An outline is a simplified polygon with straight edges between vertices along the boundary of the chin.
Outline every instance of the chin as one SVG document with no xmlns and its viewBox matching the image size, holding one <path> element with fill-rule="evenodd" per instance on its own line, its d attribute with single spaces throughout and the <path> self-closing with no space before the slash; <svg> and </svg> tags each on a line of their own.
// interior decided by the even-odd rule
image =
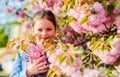
<svg viewBox="0 0 120 77">
<path fill-rule="evenodd" d="M 49 38 L 46 38 L 42 39 L 42 41 L 44 41 L 48 39 Z"/>
</svg>

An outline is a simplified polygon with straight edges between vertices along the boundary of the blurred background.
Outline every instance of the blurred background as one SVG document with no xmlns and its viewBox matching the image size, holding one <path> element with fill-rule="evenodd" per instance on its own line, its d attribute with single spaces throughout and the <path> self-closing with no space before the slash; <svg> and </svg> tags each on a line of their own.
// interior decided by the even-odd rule
<svg viewBox="0 0 120 77">
<path fill-rule="evenodd" d="M 26 27 L 25 26 L 21 26 L 22 24 L 20 23 L 24 21 L 20 19 L 25 16 L 25 12 L 21 11 L 21 10 L 25 9 L 25 5 L 26 5 L 28 1 L 26 0 L 0 0 L 0 77 L 9 77 L 9 75 L 11 71 L 12 66 L 14 59 L 14 57 L 12 51 L 9 51 L 6 46 L 7 42 L 12 39 L 18 37 L 19 33 L 23 31 L 21 30 L 25 31 Z"/>
<path fill-rule="evenodd" d="M 93 47 L 93 50 L 98 48 L 101 42 L 98 40 L 98 43 L 94 42 L 94 40 L 97 36 L 97 39 L 100 39 L 98 36 L 98 34 L 94 35 L 94 37 L 89 34 L 89 30 L 91 33 L 91 31 L 96 33 L 103 30 L 102 29 L 103 23 L 106 23 L 105 26 L 107 25 L 111 25 L 110 30 L 106 27 L 106 33 L 102 38 L 100 34 L 101 39 L 105 38 L 108 36 L 110 36 L 110 38 L 108 38 L 108 42 L 111 41 L 112 37 L 109 35 L 117 35 L 117 30 L 119 35 L 120 31 L 119 23 L 120 17 L 120 12 L 119 8 L 115 10 L 119 12 L 115 14 L 117 16 L 114 16 L 114 14 L 113 9 L 114 11 L 114 6 L 120 7 L 120 2 L 119 0 L 0 0 L 0 77 L 9 77 L 9 75 L 11 71 L 14 59 L 15 59 L 16 51 L 13 51 L 7 48 L 8 44 L 9 41 L 18 38 L 18 39 L 22 37 L 22 40 L 30 31 L 31 33 L 31 18 L 32 16 L 36 11 L 44 9 L 51 10 L 54 12 L 57 17 L 57 23 L 60 29 L 63 29 L 61 35 L 62 37 L 63 35 L 64 42 L 72 43 L 76 45 L 78 45 L 83 44 L 83 48 L 88 49 L 86 48 L 85 48 L 83 43 L 87 43 L 86 42 L 85 40 L 90 40 L 94 43 L 92 44 L 97 46 Z M 100 14 L 98 11 L 98 15 L 96 15 L 97 13 L 96 9 L 86 8 L 89 6 L 84 6 L 81 8 L 79 8 L 79 4 L 81 3 L 81 4 L 85 3 L 86 5 L 86 1 L 88 1 L 88 3 L 92 3 L 98 1 L 103 3 L 107 9 L 108 15 L 106 15 L 106 11 L 104 14 L 104 10 L 103 8 L 101 13 L 101 8 L 102 6 L 103 5 L 97 3 L 95 6 L 99 6 L 95 8 L 100 8 L 97 10 L 100 10 Z M 72 30 L 74 29 L 65 29 L 63 28 L 68 27 L 71 26 L 79 33 L 83 31 L 83 34 L 80 34 L 76 35 L 76 33 Z M 103 67 L 106 67 L 105 72 L 111 74 L 111 69 L 106 69 L 108 68 L 107 65 Z M 91 22 L 93 22 L 92 24 L 84 25 L 82 24 L 85 24 L 90 21 L 88 21 L 88 17 L 90 17 Z M 102 50 L 107 49 L 106 44 L 103 44 L 102 49 Z M 118 20 L 118 28 L 114 23 L 117 19 Z M 101 24 L 100 29 L 99 28 L 99 27 L 93 24 L 97 23 L 97 25 Z M 91 59 L 89 58 L 93 66 L 92 59 L 94 61 L 93 57 Z M 89 53 L 89 56 L 86 56 L 86 53 L 85 51 L 85 55 L 84 55 L 81 53 L 83 56 L 89 57 L 90 55 Z M 94 19 L 95 20 L 97 16 L 98 20 L 94 23 Z M 110 55 L 113 61 L 115 61 L 116 60 L 112 58 L 114 57 Z M 102 19 L 100 18 L 104 18 L 104 20 L 102 21 L 98 21 Z M 77 38 L 72 36 L 82 36 Z M 86 16 L 87 14 L 89 15 L 89 12 L 91 13 L 90 15 L 91 16 Z M 81 27 L 79 24 L 80 24 L 82 25 L 86 27 Z M 91 27 L 87 29 L 87 26 L 89 26 Z M 111 1 L 113 1 L 113 5 L 112 3 L 110 4 Z M 85 36 L 86 39 L 84 40 L 83 40 Z M 105 60 L 108 58 L 109 59 L 109 57 L 108 56 Z M 98 62 L 97 66 L 99 64 L 99 60 Z M 93 37 L 93 40 L 90 39 Z M 110 16 L 109 18 L 109 14 L 111 14 Z M 114 28 L 113 26 L 115 26 L 115 30 Z M 119 46 L 117 49 L 119 50 Z M 112 16 L 112 11 L 113 13 L 113 15 Z M 74 33 L 75 35 L 71 34 Z M 118 17 L 118 19 L 115 18 Z M 90 62 L 88 61 L 87 61 L 88 63 Z M 78 21 L 80 22 L 75 22 Z M 88 30 L 88 33 L 85 32 L 87 32 Z M 10 42 L 9 45 L 11 44 Z M 110 62 L 109 60 L 107 61 Z M 114 76 L 109 76 L 112 77 Z"/>
</svg>

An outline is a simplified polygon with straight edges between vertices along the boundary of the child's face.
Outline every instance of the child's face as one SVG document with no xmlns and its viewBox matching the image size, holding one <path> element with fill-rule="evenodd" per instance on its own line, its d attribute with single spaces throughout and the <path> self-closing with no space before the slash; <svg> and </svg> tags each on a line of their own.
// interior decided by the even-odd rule
<svg viewBox="0 0 120 77">
<path fill-rule="evenodd" d="M 47 39 L 51 39 L 50 38 L 55 36 L 56 30 L 55 32 L 55 27 L 52 22 L 44 18 L 42 19 L 40 19 L 35 22 L 33 30 L 35 34 L 37 34 L 36 40 L 37 42 L 42 41 Z"/>
</svg>

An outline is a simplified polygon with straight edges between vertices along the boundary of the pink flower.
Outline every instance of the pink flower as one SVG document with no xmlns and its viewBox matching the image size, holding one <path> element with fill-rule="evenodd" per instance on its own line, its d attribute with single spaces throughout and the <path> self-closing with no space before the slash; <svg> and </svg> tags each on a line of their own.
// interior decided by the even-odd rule
<svg viewBox="0 0 120 77">
<path fill-rule="evenodd" d="M 96 69 L 85 68 L 85 70 L 83 72 L 83 76 L 81 77 L 92 77 L 99 76 L 99 71 L 100 70 Z"/>
<path fill-rule="evenodd" d="M 86 30 L 86 29 L 82 27 L 83 26 L 79 24 L 81 23 L 77 21 L 75 21 L 71 23 L 71 27 L 77 32 L 79 33 L 82 32 L 88 32 L 88 30 Z"/>
<path fill-rule="evenodd" d="M 79 7 L 79 8 L 70 9 L 68 12 L 69 17 L 70 16 L 74 16 L 76 19 L 80 17 L 80 12 L 82 8 Z M 79 11 L 76 10 L 80 9 L 79 10 Z"/>
<path fill-rule="evenodd" d="M 93 53 L 98 56 L 104 63 L 109 64 L 114 64 L 112 63 L 116 62 L 117 58 L 118 60 L 119 54 L 114 54 L 116 55 L 111 54 L 109 50 L 108 52 L 108 50 L 104 52 L 100 50 L 96 51 Z"/>
<path fill-rule="evenodd" d="M 99 14 L 99 13 L 96 15 L 91 14 L 89 17 L 89 19 L 87 23 L 83 26 L 84 28 L 91 31 L 92 32 L 97 33 L 101 32 L 106 31 L 105 25 L 102 23 L 105 23 L 107 19 L 105 14 Z"/>
<path fill-rule="evenodd" d="M 48 61 L 53 64 L 55 64 L 55 60 L 56 56 L 57 55 L 53 54 L 49 56 Z"/>
<path fill-rule="evenodd" d="M 65 63 L 61 65 L 61 69 L 63 73 L 64 73 L 68 76 L 71 76 L 74 71 L 75 73 L 76 69 L 70 65 L 66 63 Z"/>
<path fill-rule="evenodd" d="M 79 70 L 82 65 L 82 60 L 81 62 L 80 58 L 76 57 L 75 63 L 74 64 L 75 68 Z"/>
<path fill-rule="evenodd" d="M 62 41 L 65 43 L 73 43 L 73 41 L 72 37 L 66 36 L 62 38 Z"/>
<path fill-rule="evenodd" d="M 117 28 L 117 32 L 120 33 L 120 16 L 118 17 L 116 17 L 116 22 Z"/>
<path fill-rule="evenodd" d="M 109 28 L 110 28 L 115 20 L 115 15 L 113 14 L 111 15 L 107 15 L 106 18 L 105 23 L 108 29 Z"/>
<path fill-rule="evenodd" d="M 111 44 L 110 45 L 111 48 L 107 49 L 109 50 L 103 51 L 100 49 L 96 49 L 98 50 L 94 51 L 94 54 L 100 58 L 102 62 L 108 64 L 112 64 L 117 61 L 117 60 L 120 56 L 120 50 L 119 52 L 120 48 L 120 39 L 118 38 L 114 38 Z M 90 44 L 90 42 L 88 42 L 87 45 L 89 49 L 93 49 L 89 46 Z"/>
<path fill-rule="evenodd" d="M 75 71 L 74 73 L 72 73 L 71 77 L 82 77 L 82 75 L 80 71 L 81 70 L 79 70 Z"/>
<path fill-rule="evenodd" d="M 62 12 L 61 11 L 61 7 L 63 6 L 63 1 L 60 1 L 60 0 L 56 3 L 55 3 L 53 7 L 55 12 L 58 13 Z"/>
<path fill-rule="evenodd" d="M 43 55 L 44 47 L 40 45 L 30 44 L 29 49 L 29 53 L 28 51 L 29 56 L 35 60 L 37 60 L 39 58 L 41 58 L 39 57 Z"/>
<path fill-rule="evenodd" d="M 120 73 L 118 72 L 113 72 L 113 76 L 116 77 L 120 77 Z"/>
<path fill-rule="evenodd" d="M 92 32 L 97 33 L 101 32 L 106 31 L 105 25 L 102 23 L 105 22 L 106 19 L 105 16 L 100 15 L 100 14 L 96 16 L 92 14 L 92 15 L 89 16 L 89 20 L 88 21 L 83 27 L 88 30 Z"/>
<path fill-rule="evenodd" d="M 59 64 L 59 61 L 56 60 L 56 57 L 63 52 L 65 52 L 61 49 L 60 48 L 56 49 L 56 51 L 52 54 L 50 54 L 50 51 L 47 51 L 47 55 L 48 59 L 49 62 L 52 63 L 53 66 L 54 64 L 58 66 L 59 66 L 60 62 Z"/>
<path fill-rule="evenodd" d="M 36 12 L 42 9 L 40 6 L 41 5 L 36 4 L 34 6 L 33 4 L 30 8 L 30 9 L 32 12 Z"/>
<path fill-rule="evenodd" d="M 47 4 L 45 3 L 47 2 L 43 2 L 40 0 L 38 0 L 39 5 L 38 3 L 38 5 L 41 9 L 48 8 Z"/>
<path fill-rule="evenodd" d="M 22 18 L 26 16 L 26 13 L 22 10 L 18 10 L 17 13 L 18 17 Z"/>
<path fill-rule="evenodd" d="M 51 7 L 55 4 L 56 0 L 46 0 L 46 3 L 48 7 Z"/>
<path fill-rule="evenodd" d="M 114 37 L 113 42 L 111 45 L 111 52 L 110 53 L 114 55 L 116 54 L 120 55 L 120 38 L 115 38 Z"/>
<path fill-rule="evenodd" d="M 119 7 L 115 7 L 114 12 L 113 10 L 113 14 L 117 14 L 120 13 L 120 8 Z"/>
<path fill-rule="evenodd" d="M 95 2 L 93 6 L 94 10 L 97 12 L 103 11 L 104 10 L 102 4 L 98 2 Z"/>
<path fill-rule="evenodd" d="M 29 29 L 30 27 L 31 29 L 31 25 L 30 22 L 27 21 L 25 22 L 21 25 Z"/>
<path fill-rule="evenodd" d="M 72 36 L 76 33 L 71 27 L 66 27 L 65 29 L 61 30 L 62 33 L 63 31 L 65 35 L 62 39 L 63 42 L 66 43 L 73 43 L 74 41 L 72 40 L 74 40 Z"/>
<path fill-rule="evenodd" d="M 99 77 L 108 77 L 108 75 L 102 75 Z"/>
<path fill-rule="evenodd" d="M 102 24 L 95 25 L 91 25 L 91 26 L 90 30 L 95 33 L 103 32 L 106 31 L 105 25 L 101 23 Z"/>
<path fill-rule="evenodd" d="M 15 10 L 15 6 L 11 6 L 13 7 L 6 7 L 6 11 L 9 13 L 13 12 Z"/>
</svg>

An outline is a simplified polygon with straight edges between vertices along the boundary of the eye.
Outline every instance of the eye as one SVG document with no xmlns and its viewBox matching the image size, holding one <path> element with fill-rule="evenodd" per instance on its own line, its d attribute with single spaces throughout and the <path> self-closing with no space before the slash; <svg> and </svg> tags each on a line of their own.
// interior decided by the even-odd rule
<svg viewBox="0 0 120 77">
<path fill-rule="evenodd" d="M 49 28 L 47 30 L 49 31 L 53 29 Z"/>
<path fill-rule="evenodd" d="M 37 30 L 41 32 L 42 30 L 43 29 L 39 29 Z"/>
</svg>

